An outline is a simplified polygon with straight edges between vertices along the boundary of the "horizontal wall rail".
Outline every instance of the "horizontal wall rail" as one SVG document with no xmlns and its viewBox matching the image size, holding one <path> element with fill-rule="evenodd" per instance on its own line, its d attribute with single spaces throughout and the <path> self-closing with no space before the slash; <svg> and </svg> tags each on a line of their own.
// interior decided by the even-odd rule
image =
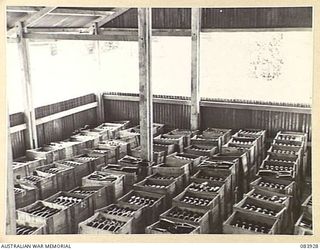
<svg viewBox="0 0 320 250">
<path fill-rule="evenodd" d="M 36 120 L 36 125 L 39 125 L 55 120 L 74 114 L 84 111 L 94 108 L 96 108 L 98 104 L 97 102 L 92 102 L 94 103 L 91 103 L 74 108 L 64 111 L 60 112 L 47 116 L 40 118 Z M 14 133 L 25 130 L 26 128 L 26 123 L 18 125 L 11 127 L 10 128 L 10 133 Z"/>
</svg>

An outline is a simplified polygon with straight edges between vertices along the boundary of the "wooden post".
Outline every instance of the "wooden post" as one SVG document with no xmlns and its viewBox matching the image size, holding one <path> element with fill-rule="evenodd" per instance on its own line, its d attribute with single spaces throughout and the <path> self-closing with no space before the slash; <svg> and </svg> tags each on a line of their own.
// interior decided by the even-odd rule
<svg viewBox="0 0 320 250">
<path fill-rule="evenodd" d="M 8 109 L 7 107 L 7 120 L 8 118 L 7 125 L 7 164 L 6 179 L 7 177 L 6 186 L 6 234 L 11 235 L 15 235 L 16 233 L 16 214 L 15 203 L 14 188 L 14 184 L 12 162 L 12 147 L 11 143 L 10 126 L 10 121 Z"/>
<path fill-rule="evenodd" d="M 23 74 L 22 80 L 24 81 L 23 87 L 24 85 L 25 99 L 25 119 L 27 126 L 27 148 L 38 148 L 37 134 L 35 118 L 35 112 L 33 104 L 32 89 L 30 74 L 30 63 L 29 58 L 28 45 L 26 40 L 23 36 L 23 25 L 20 21 L 17 26 L 18 45 L 19 55 L 20 53 L 21 66 Z"/>
<path fill-rule="evenodd" d="M 96 93 L 96 99 L 98 103 L 97 110 L 96 108 L 97 114 L 97 123 L 100 124 L 104 122 L 104 104 L 103 100 L 102 95 L 103 94 L 100 88 L 99 88 Z M 95 53 L 98 64 L 98 69 L 100 72 L 101 68 L 100 47 L 99 41 L 98 39 L 96 42 L 95 40 Z M 94 22 L 93 27 L 93 33 L 94 35 L 98 35 L 99 33 L 99 29 L 98 22 Z"/>
<path fill-rule="evenodd" d="M 191 13 L 191 115 L 190 120 L 191 118 L 190 125 L 191 129 L 194 130 L 199 129 L 200 123 L 200 95 L 199 80 L 200 66 L 199 68 L 200 62 L 200 38 L 201 8 L 192 8 Z"/>
<path fill-rule="evenodd" d="M 152 161 L 153 159 L 153 135 L 152 131 L 153 123 L 153 114 L 152 95 L 151 72 L 151 41 L 152 33 L 151 8 L 138 8 L 138 27 L 139 59 L 139 78 L 140 100 L 139 104 L 140 126 L 141 148 L 141 157 L 143 160 Z"/>
</svg>

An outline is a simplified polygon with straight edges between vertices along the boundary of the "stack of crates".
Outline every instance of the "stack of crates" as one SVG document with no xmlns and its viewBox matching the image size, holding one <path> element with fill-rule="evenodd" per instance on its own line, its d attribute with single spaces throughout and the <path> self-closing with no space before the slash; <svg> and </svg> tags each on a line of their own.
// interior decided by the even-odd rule
<svg viewBox="0 0 320 250">
<path fill-rule="evenodd" d="M 313 226 L 312 207 L 312 195 L 310 195 L 303 203 L 301 207 L 302 207 L 302 212 L 295 224 L 294 230 L 294 234 L 297 235 L 312 235 L 313 233 Z"/>
</svg>

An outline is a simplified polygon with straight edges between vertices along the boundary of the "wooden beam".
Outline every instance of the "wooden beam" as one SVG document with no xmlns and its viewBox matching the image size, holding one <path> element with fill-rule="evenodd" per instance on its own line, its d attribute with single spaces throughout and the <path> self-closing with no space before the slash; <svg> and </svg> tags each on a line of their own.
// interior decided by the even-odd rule
<svg viewBox="0 0 320 250">
<path fill-rule="evenodd" d="M 55 9 L 57 8 L 55 7 L 48 7 L 44 8 L 30 16 L 27 20 L 24 21 L 24 27 L 32 26 L 33 25 L 43 17 Z"/>
<path fill-rule="evenodd" d="M 20 26 L 18 25 L 21 23 L 23 23 L 23 28 L 33 25 L 43 17 L 55 9 L 57 8 L 55 7 L 46 7 L 48 8 L 44 8 L 35 13 L 24 16 L 17 21 L 15 25 L 15 27 L 13 27 L 8 30 L 7 31 L 7 36 L 11 36 L 14 34 L 18 33 L 20 31 L 18 31 Z"/>
<path fill-rule="evenodd" d="M 97 102 L 92 102 L 94 103 L 91 103 L 84 105 L 71 109 L 57 113 L 41 118 L 37 119 L 36 121 L 36 125 L 44 124 L 45 123 L 61 118 L 77 113 L 91 109 L 97 107 Z"/>
<path fill-rule="evenodd" d="M 152 33 L 151 8 L 138 8 L 138 15 L 139 57 L 139 82 L 140 96 L 139 107 L 140 127 L 141 155 L 142 160 L 151 161 L 153 160 L 153 133 L 152 135 L 153 120 L 152 90 L 151 71 L 151 43 Z"/>
<path fill-rule="evenodd" d="M 115 12 L 113 11 L 108 11 L 92 10 L 73 8 L 63 8 L 59 7 L 47 14 L 52 15 L 65 15 L 72 16 L 70 15 L 77 16 L 104 16 L 107 14 L 112 14 Z M 19 6 L 8 6 L 6 11 L 10 13 L 34 13 L 39 11 L 43 9 L 43 7 L 39 7 Z"/>
<path fill-rule="evenodd" d="M 191 111 L 190 124 L 191 130 L 195 130 L 199 129 L 200 123 L 200 85 L 199 81 L 200 77 L 200 36 L 201 8 L 192 8 L 191 11 Z"/>
<path fill-rule="evenodd" d="M 82 34 L 56 34 L 36 33 L 25 33 L 24 36 L 25 38 L 37 40 L 92 40 L 117 41 L 137 41 L 138 37 L 137 36 L 117 35 L 102 35 Z"/>
<path fill-rule="evenodd" d="M 25 38 L 23 38 L 23 26 L 21 22 L 18 25 L 18 36 L 19 42 L 17 43 L 20 56 L 22 67 L 23 77 L 22 77 L 25 95 L 24 101 L 25 103 L 25 119 L 27 126 L 27 148 L 38 148 L 37 133 L 35 121 L 35 112 L 33 104 L 32 87 L 31 79 L 30 74 L 30 64 L 28 46 L 27 42 Z"/>
<path fill-rule="evenodd" d="M 284 28 L 271 28 L 265 27 L 267 28 L 203 28 L 202 27 L 201 32 L 205 33 L 220 32 L 287 32 L 294 31 L 292 32 L 301 31 L 311 31 L 314 29 L 310 28 L 302 27 Z"/>
<path fill-rule="evenodd" d="M 7 164 L 5 174 L 6 172 L 6 227 L 6 234 L 11 235 L 15 235 L 16 233 L 16 210 L 15 205 L 14 184 L 14 180 L 12 164 L 13 159 L 12 152 L 11 137 L 9 129 L 10 127 L 10 121 L 8 109 L 7 110 L 7 118 L 8 116 L 7 123 L 7 147 L 6 145 L 7 153 Z"/>
<path fill-rule="evenodd" d="M 11 134 L 14 133 L 22 131 L 27 129 L 27 125 L 25 123 L 23 124 L 18 125 L 11 127 L 10 128 L 10 132 Z"/>
</svg>

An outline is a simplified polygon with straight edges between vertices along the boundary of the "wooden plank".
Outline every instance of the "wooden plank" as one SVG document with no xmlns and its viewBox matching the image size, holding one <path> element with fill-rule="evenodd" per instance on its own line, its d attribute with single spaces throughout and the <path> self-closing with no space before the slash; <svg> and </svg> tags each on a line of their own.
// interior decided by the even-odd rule
<svg viewBox="0 0 320 250">
<path fill-rule="evenodd" d="M 151 8 L 138 8 L 138 15 L 139 55 L 139 84 L 140 94 L 139 109 L 140 123 L 141 157 L 143 160 L 152 161 L 153 159 L 153 135 L 152 133 L 153 121 L 152 89 L 151 72 L 151 39 L 152 35 L 151 31 L 152 29 L 151 12 Z"/>
<path fill-rule="evenodd" d="M 82 16 L 103 16 L 107 14 L 111 14 L 114 12 L 112 11 L 107 11 L 91 10 L 83 9 L 71 8 L 73 9 L 67 8 L 61 8 L 59 7 L 47 14 L 51 15 L 55 15 Z M 21 6 L 8 6 L 6 11 L 9 13 L 35 13 L 43 9 L 43 7 L 39 7 Z"/>
<path fill-rule="evenodd" d="M 23 124 L 18 125 L 11 127 L 10 128 L 10 132 L 11 134 L 14 133 L 27 129 L 27 125 L 25 123 Z"/>
<path fill-rule="evenodd" d="M 190 124 L 191 130 L 195 130 L 199 129 L 200 123 L 200 88 L 199 84 L 200 74 L 200 34 L 201 8 L 192 8 L 191 11 L 191 111 Z"/>
<path fill-rule="evenodd" d="M 39 40 L 94 40 L 115 41 L 135 41 L 139 40 L 137 36 L 117 35 L 102 35 L 82 34 L 58 34 L 38 33 L 25 33 L 24 36 L 25 38 Z"/>
<path fill-rule="evenodd" d="M 81 112 L 89 109 L 96 108 L 98 104 L 96 103 L 98 102 L 94 102 L 92 103 L 91 103 L 84 105 L 71 109 L 57 113 L 44 117 L 40 118 L 36 120 L 36 125 L 44 124 L 44 123 L 48 122 L 64 117 Z"/>
<path fill-rule="evenodd" d="M 22 79 L 24 82 L 23 87 L 24 85 L 24 91 L 25 95 L 24 100 L 25 106 L 24 104 L 25 110 L 25 119 L 27 127 L 27 134 L 26 139 L 27 143 L 26 148 L 37 148 L 38 146 L 37 135 L 35 121 L 35 113 L 33 104 L 32 89 L 32 84 L 30 76 L 30 69 L 29 64 L 30 66 L 28 47 L 27 41 L 23 37 L 23 26 L 21 22 L 18 25 L 18 35 L 19 39 L 18 46 L 19 53 L 22 66 L 22 71 L 23 75 Z"/>
<path fill-rule="evenodd" d="M 45 8 L 44 8 L 37 12 L 31 15 L 28 19 L 24 21 L 24 27 L 32 26 L 33 25 L 43 17 L 45 16 L 49 13 L 55 9 L 57 8 L 55 7 L 47 7 Z"/>
<path fill-rule="evenodd" d="M 15 235 L 16 233 L 16 216 L 15 212 L 16 212 L 15 204 L 14 185 L 14 181 L 12 163 L 13 160 L 12 155 L 11 136 L 9 131 L 10 127 L 10 121 L 8 109 L 7 110 L 7 118 L 8 116 L 7 125 L 7 158 L 6 177 L 7 177 L 6 186 L 6 234 L 11 235 Z"/>
<path fill-rule="evenodd" d="M 307 31 L 312 31 L 312 28 L 301 27 L 285 28 L 271 28 L 265 27 L 267 28 L 203 28 L 202 27 L 201 32 L 205 33 L 220 32 L 288 32 Z"/>
</svg>

